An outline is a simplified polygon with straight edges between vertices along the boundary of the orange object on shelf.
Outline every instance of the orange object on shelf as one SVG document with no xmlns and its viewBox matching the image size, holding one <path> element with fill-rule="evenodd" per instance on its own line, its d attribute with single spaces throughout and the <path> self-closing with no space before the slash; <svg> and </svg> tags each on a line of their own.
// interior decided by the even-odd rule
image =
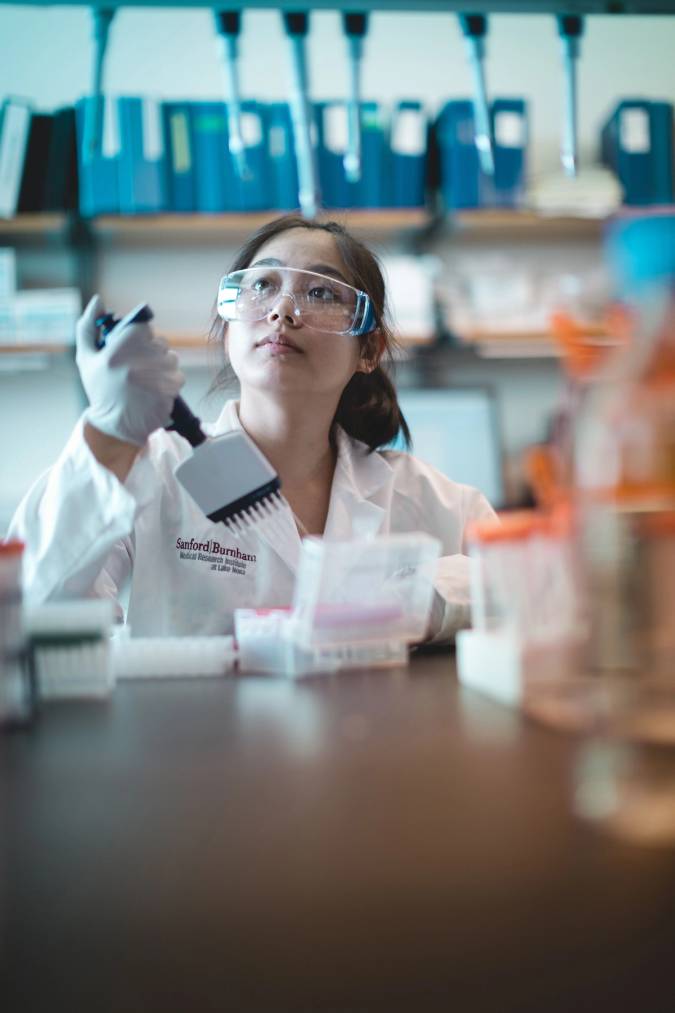
<svg viewBox="0 0 675 1013">
<path fill-rule="evenodd" d="M 562 310 L 552 314 L 550 322 L 551 332 L 561 348 L 564 363 L 569 374 L 576 379 L 586 379 L 598 370 L 608 356 L 615 348 L 624 346 L 629 340 L 632 324 L 632 316 L 628 308 L 621 304 L 617 303 L 609 307 L 600 321 L 591 323 L 578 321 Z"/>
</svg>

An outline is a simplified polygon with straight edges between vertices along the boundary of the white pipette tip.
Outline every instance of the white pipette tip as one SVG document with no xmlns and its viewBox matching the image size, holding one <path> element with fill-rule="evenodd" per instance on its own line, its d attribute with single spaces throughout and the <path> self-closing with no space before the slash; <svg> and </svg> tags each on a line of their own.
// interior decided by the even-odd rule
<svg viewBox="0 0 675 1013">
<path fill-rule="evenodd" d="M 576 178 L 578 174 L 578 161 L 576 155 L 568 153 L 564 153 L 561 157 L 561 161 L 565 175 L 571 178 Z"/>
<path fill-rule="evenodd" d="M 361 160 L 356 154 L 348 153 L 344 155 L 343 163 L 346 177 L 348 182 L 352 183 L 356 183 L 360 181 L 362 173 L 361 166 Z"/>
</svg>

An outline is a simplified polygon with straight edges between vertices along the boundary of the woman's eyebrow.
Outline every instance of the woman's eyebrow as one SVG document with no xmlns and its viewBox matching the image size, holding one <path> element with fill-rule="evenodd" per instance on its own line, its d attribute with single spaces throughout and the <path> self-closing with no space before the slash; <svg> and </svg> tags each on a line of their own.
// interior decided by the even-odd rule
<svg viewBox="0 0 675 1013">
<path fill-rule="evenodd" d="M 341 272 L 331 265 L 323 264 L 320 263 L 309 266 L 308 270 L 337 278 L 337 279 L 343 281 L 345 284 L 349 284 L 346 279 L 341 273 Z"/>
<path fill-rule="evenodd" d="M 333 266 L 327 264 L 319 263 L 310 266 L 304 269 L 311 272 L 320 273 L 325 275 L 334 277 L 346 284 L 350 284 L 340 271 Z M 284 267 L 283 262 L 276 258 L 264 258 L 252 264 L 251 267 L 267 266 Z"/>
<path fill-rule="evenodd" d="M 284 266 L 282 262 L 275 258 L 265 258 L 254 263 L 249 267 L 253 268 L 261 266 Z"/>
</svg>

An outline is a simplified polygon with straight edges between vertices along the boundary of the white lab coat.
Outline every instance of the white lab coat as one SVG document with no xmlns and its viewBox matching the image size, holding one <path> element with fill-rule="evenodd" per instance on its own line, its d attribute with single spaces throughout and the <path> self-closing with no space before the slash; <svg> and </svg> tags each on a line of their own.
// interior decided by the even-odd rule
<svg viewBox="0 0 675 1013">
<path fill-rule="evenodd" d="M 174 468 L 192 452 L 188 443 L 178 435 L 160 429 L 151 436 L 123 484 L 95 459 L 84 439 L 81 419 L 56 464 L 38 479 L 19 506 L 9 532 L 26 543 L 24 578 L 28 602 L 90 596 L 114 598 L 118 614 L 137 636 L 224 634 L 231 631 L 234 608 L 290 605 L 300 546 L 300 537 L 289 508 L 280 514 L 281 533 L 271 537 L 255 527 L 243 536 L 234 535 L 223 525 L 210 522 L 174 477 Z M 442 555 L 435 582 L 436 594 L 432 624 L 433 640 L 447 641 L 469 621 L 468 560 L 464 553 L 464 531 L 469 520 L 493 515 L 492 509 L 480 491 L 454 482 L 409 454 L 395 451 L 374 452 L 339 429 L 337 459 L 324 537 L 333 540 L 421 530 L 441 540 Z M 204 427 L 212 436 L 240 426 L 236 401 L 226 403 L 216 424 Z M 118 600 L 124 586 L 129 586 L 126 616 Z M 221 548 L 224 569 L 214 560 L 213 542 Z"/>
</svg>

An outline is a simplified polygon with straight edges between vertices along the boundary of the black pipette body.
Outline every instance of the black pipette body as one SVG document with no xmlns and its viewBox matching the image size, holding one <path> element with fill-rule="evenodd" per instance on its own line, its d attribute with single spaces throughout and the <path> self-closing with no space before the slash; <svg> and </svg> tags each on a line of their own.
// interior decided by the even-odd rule
<svg viewBox="0 0 675 1013">
<path fill-rule="evenodd" d="M 182 397 L 178 396 L 174 402 L 171 414 L 171 425 L 165 427 L 169 430 L 174 430 L 186 439 L 194 449 L 201 444 L 208 438 L 201 428 L 201 420 L 194 415 Z M 99 336 L 96 343 L 99 349 L 104 347 L 109 332 L 121 321 L 111 313 L 107 313 L 95 319 L 95 323 L 99 330 Z M 145 304 L 127 323 L 147 322 L 153 318 L 152 310 Z"/>
</svg>

